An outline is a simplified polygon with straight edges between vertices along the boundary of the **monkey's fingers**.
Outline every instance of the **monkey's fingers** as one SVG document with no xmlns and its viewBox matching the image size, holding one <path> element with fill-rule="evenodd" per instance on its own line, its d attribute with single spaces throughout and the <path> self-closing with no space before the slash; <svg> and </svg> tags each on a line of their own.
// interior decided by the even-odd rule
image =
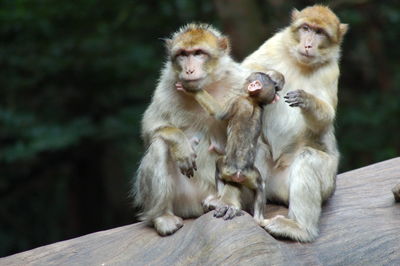
<svg viewBox="0 0 400 266">
<path fill-rule="evenodd" d="M 186 165 L 188 164 L 185 164 L 181 163 L 183 164 L 179 167 L 181 174 L 186 176 L 190 178 L 191 177 L 190 168 Z"/>
<path fill-rule="evenodd" d="M 296 92 L 291 92 L 287 93 L 284 97 L 286 103 L 288 103 L 290 107 L 302 107 L 304 106 L 304 102 L 301 96 L 295 91 Z"/>
<path fill-rule="evenodd" d="M 181 174 L 186 176 L 187 174 L 185 170 L 186 169 L 180 168 L 180 170 Z"/>
<path fill-rule="evenodd" d="M 290 96 L 301 96 L 307 93 L 303 90 L 301 89 L 297 90 L 295 90 L 287 92 L 287 94 L 285 95 Z"/>
<path fill-rule="evenodd" d="M 224 220 L 228 220 L 232 219 L 237 216 L 241 216 L 242 215 L 242 211 L 239 209 L 233 206 L 230 206 L 227 211 L 223 218 Z"/>
<path fill-rule="evenodd" d="M 186 92 L 185 88 L 183 87 L 182 83 L 178 82 L 175 84 L 175 87 L 178 92 L 179 91 Z"/>
<path fill-rule="evenodd" d="M 186 176 L 190 178 L 194 175 L 194 173 L 193 168 L 191 168 L 189 167 L 186 172 Z"/>
<path fill-rule="evenodd" d="M 229 220 L 235 217 L 236 216 L 236 212 L 235 211 L 231 206 L 227 211 L 223 218 L 225 220 Z"/>
<path fill-rule="evenodd" d="M 194 161 L 193 160 L 192 167 L 196 172 L 197 170 L 197 166 L 196 161 Z"/>
<path fill-rule="evenodd" d="M 228 210 L 228 206 L 220 206 L 216 208 L 214 212 L 214 215 L 213 216 L 217 218 L 223 217 L 227 211 Z"/>
<path fill-rule="evenodd" d="M 291 107 L 301 107 L 304 105 L 300 102 L 295 102 L 291 103 L 287 101 L 284 101 L 290 104 L 288 105 Z"/>
</svg>

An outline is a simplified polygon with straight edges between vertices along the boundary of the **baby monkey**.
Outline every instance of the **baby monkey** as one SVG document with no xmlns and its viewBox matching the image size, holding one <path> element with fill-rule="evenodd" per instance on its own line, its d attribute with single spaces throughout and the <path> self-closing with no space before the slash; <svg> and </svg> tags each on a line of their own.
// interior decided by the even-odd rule
<svg viewBox="0 0 400 266">
<path fill-rule="evenodd" d="M 257 148 L 257 142 L 261 132 L 261 118 L 264 105 L 273 103 L 279 99 L 277 92 L 282 89 L 283 84 L 278 85 L 266 74 L 262 72 L 253 72 L 247 78 L 243 88 L 244 94 L 231 98 L 224 106 L 220 106 L 211 95 L 204 90 L 194 91 L 189 91 L 183 88 L 181 84 L 177 84 L 177 89 L 182 90 L 193 95 L 198 103 L 211 115 L 220 120 L 228 120 L 227 135 L 227 141 L 224 155 L 224 151 L 218 148 L 211 142 L 210 149 L 222 154 L 216 161 L 216 173 L 215 177 L 219 195 L 221 200 L 229 206 L 215 206 L 216 208 L 214 216 L 229 219 L 241 214 L 241 210 L 240 201 L 237 194 L 242 184 L 254 192 L 254 219 L 259 222 L 264 219 L 263 216 L 265 201 L 264 185 L 259 171 L 254 165 Z M 281 81 L 285 80 L 279 72 L 274 75 L 281 75 Z"/>
</svg>

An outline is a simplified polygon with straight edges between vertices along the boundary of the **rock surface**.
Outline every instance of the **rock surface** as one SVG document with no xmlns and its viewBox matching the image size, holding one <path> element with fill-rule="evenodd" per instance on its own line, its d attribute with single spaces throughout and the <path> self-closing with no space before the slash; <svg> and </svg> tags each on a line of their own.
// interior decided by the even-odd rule
<svg viewBox="0 0 400 266">
<path fill-rule="evenodd" d="M 0 259 L 0 265 L 400 265 L 400 204 L 395 203 L 391 190 L 400 180 L 400 157 L 338 175 L 336 194 L 324 206 L 320 224 L 320 236 L 315 242 L 306 244 L 274 239 L 254 222 L 248 214 L 229 221 L 214 218 L 210 212 L 196 219 L 186 220 L 184 227 L 173 235 L 166 237 L 161 237 L 151 228 L 142 223 L 134 224 L 92 234 L 34 249 Z M 268 204 L 266 211 L 267 217 L 287 213 L 286 208 Z"/>
</svg>

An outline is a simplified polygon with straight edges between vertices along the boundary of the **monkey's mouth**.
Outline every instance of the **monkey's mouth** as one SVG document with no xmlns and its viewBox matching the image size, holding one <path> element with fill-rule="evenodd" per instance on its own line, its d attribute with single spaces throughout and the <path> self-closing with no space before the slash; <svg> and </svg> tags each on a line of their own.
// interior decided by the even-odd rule
<svg viewBox="0 0 400 266">
<path fill-rule="evenodd" d="M 314 55 L 300 51 L 299 50 L 299 54 L 304 57 L 310 59 L 314 58 Z"/>
<path fill-rule="evenodd" d="M 183 82 L 197 82 L 203 79 L 201 78 L 190 78 L 188 79 L 184 79 Z"/>
<path fill-rule="evenodd" d="M 200 77 L 201 78 L 193 78 L 187 79 L 183 79 L 182 82 L 184 86 L 185 87 L 193 89 L 198 87 L 202 87 L 203 86 L 202 81 L 205 79 Z"/>
<path fill-rule="evenodd" d="M 278 93 L 279 92 L 276 92 L 272 101 L 271 104 L 276 103 L 278 100 L 279 102 L 280 96 Z"/>
</svg>

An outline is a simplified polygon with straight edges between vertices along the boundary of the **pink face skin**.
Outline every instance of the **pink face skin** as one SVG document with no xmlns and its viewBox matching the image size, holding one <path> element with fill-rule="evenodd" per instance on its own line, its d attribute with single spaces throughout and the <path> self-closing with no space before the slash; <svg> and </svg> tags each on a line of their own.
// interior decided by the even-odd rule
<svg viewBox="0 0 400 266">
<path fill-rule="evenodd" d="M 249 84 L 247 89 L 250 96 L 255 96 L 260 93 L 262 89 L 263 89 L 262 84 L 259 80 L 255 80 Z M 272 104 L 276 102 L 280 99 L 279 95 L 275 93 L 275 96 L 272 102 L 270 103 Z"/>
<path fill-rule="evenodd" d="M 298 30 L 299 38 L 299 44 L 297 48 L 297 51 L 300 56 L 301 61 L 308 62 L 312 62 L 319 54 L 319 50 L 322 46 L 326 45 L 329 40 L 327 35 L 325 31 L 321 28 L 312 26 L 307 24 L 303 24 Z"/>
<path fill-rule="evenodd" d="M 205 70 L 205 62 L 209 59 L 209 55 L 200 49 L 183 49 L 178 51 L 176 55 L 176 61 L 179 66 L 181 70 L 177 79 L 187 82 L 193 82 L 198 81 L 206 77 L 207 73 Z"/>
<path fill-rule="evenodd" d="M 248 85 L 248 91 L 251 96 L 253 95 L 257 95 L 262 89 L 262 85 L 260 81 L 258 80 L 256 80 L 252 82 Z"/>
</svg>

